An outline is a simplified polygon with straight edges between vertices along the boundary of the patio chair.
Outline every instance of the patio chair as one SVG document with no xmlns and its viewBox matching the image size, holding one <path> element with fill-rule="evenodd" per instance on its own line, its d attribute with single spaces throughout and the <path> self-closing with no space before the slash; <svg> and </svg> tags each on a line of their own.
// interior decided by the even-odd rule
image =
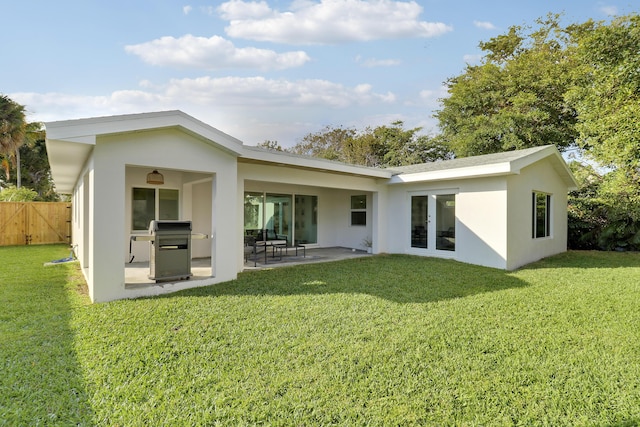
<svg viewBox="0 0 640 427">
<path fill-rule="evenodd" d="M 258 266 L 257 265 L 257 249 L 256 238 L 253 236 L 244 236 L 244 252 L 245 262 L 249 261 L 251 255 L 253 255 L 254 267 Z"/>
</svg>

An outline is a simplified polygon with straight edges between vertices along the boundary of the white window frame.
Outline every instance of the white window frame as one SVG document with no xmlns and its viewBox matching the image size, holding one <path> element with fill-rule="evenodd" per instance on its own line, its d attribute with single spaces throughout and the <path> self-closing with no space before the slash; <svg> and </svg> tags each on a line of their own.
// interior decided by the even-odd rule
<svg viewBox="0 0 640 427">
<path fill-rule="evenodd" d="M 148 230 L 145 228 L 134 228 L 135 221 L 134 208 L 135 201 L 134 200 L 134 194 L 135 190 L 154 190 L 154 219 L 156 220 L 160 219 L 160 191 L 165 190 L 169 190 L 176 191 L 178 196 L 178 211 L 177 213 L 178 217 L 174 219 L 179 220 L 181 213 L 181 209 L 180 196 L 181 198 L 180 190 L 176 188 L 168 188 L 146 187 L 136 186 L 138 187 L 132 187 L 131 192 L 131 231 L 135 233 Z"/>
<path fill-rule="evenodd" d="M 553 199 L 552 194 L 545 192 L 533 190 L 532 193 L 532 239 L 543 239 L 552 237 L 552 213 Z M 538 218 L 538 208 L 539 210 L 538 196 L 544 196 L 544 204 L 545 228 L 541 236 L 539 235 Z"/>
<path fill-rule="evenodd" d="M 350 215 L 349 222 L 350 226 L 359 227 L 367 227 L 367 194 L 356 194 L 350 196 Z M 354 198 L 359 197 L 364 197 L 364 207 L 360 207 L 354 208 Z M 354 223 L 354 213 L 362 213 L 364 216 L 364 223 Z M 362 215 L 357 215 L 360 216 Z"/>
</svg>

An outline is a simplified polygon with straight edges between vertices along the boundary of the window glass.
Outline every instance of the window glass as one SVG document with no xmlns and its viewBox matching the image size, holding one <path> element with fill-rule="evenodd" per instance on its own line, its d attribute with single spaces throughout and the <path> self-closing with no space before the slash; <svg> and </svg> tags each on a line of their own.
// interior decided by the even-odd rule
<svg viewBox="0 0 640 427">
<path fill-rule="evenodd" d="M 259 233 L 263 228 L 263 204 L 264 198 L 263 193 L 251 192 L 245 192 L 244 197 L 244 225 L 245 235 L 252 235 L 259 238 Z"/>
<path fill-rule="evenodd" d="M 155 219 L 162 220 L 179 220 L 179 190 L 171 189 L 139 188 L 132 188 L 132 230 L 137 231 L 144 230 L 148 230 L 150 222 Z M 159 201 L 156 207 L 156 199 Z"/>
<path fill-rule="evenodd" d="M 359 211 L 352 211 L 351 214 L 351 225 L 356 226 L 366 226 L 366 210 L 365 212 Z"/>
<path fill-rule="evenodd" d="M 158 219 L 163 220 L 179 220 L 179 191 L 172 189 L 159 189 L 159 212 Z"/>
<path fill-rule="evenodd" d="M 455 194 L 447 194 L 445 195 L 435 195 L 436 203 L 436 249 L 441 250 L 455 251 Z"/>
<path fill-rule="evenodd" d="M 293 221 L 292 220 L 292 196 L 289 194 L 273 194 L 267 193 L 265 201 L 265 228 L 268 234 L 266 238 L 282 240 L 286 240 L 289 244 L 291 242 Z"/>
<path fill-rule="evenodd" d="M 429 199 L 427 195 L 411 196 L 411 246 L 417 248 L 428 248 L 428 209 Z"/>
<path fill-rule="evenodd" d="M 151 220 L 155 219 L 155 189 L 151 188 L 133 188 L 132 213 L 132 226 L 133 230 L 148 230 L 149 224 Z"/>
<path fill-rule="evenodd" d="M 532 214 L 533 218 L 532 225 L 532 237 L 535 238 L 550 237 L 550 224 L 551 212 L 550 208 L 551 200 L 551 195 L 537 192 L 533 192 L 532 197 L 533 212 Z"/>
<path fill-rule="evenodd" d="M 350 220 L 352 226 L 366 226 L 366 195 L 355 195 L 351 197 L 351 216 Z"/>
<path fill-rule="evenodd" d="M 317 196 L 299 195 L 295 195 L 295 226 L 294 230 L 295 242 L 302 244 L 317 243 Z"/>
<path fill-rule="evenodd" d="M 366 195 L 354 195 L 356 196 L 351 196 L 351 209 L 366 209 Z"/>
</svg>

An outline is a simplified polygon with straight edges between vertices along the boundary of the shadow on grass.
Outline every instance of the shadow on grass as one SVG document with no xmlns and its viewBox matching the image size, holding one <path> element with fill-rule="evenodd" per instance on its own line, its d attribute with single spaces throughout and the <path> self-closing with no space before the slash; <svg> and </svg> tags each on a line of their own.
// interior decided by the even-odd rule
<svg viewBox="0 0 640 427">
<path fill-rule="evenodd" d="M 75 267 L 71 264 L 44 267 L 42 263 L 67 256 L 69 250 L 64 246 L 0 247 L 0 264 L 4 268 L 0 277 L 0 358 L 2 373 L 0 377 L 0 425 L 93 425 L 93 413 L 88 401 L 79 364 L 76 358 L 74 347 L 74 335 L 70 323 L 74 304 L 66 287 Z"/>
<path fill-rule="evenodd" d="M 502 270 L 470 265 L 450 260 L 404 255 L 379 255 L 375 256 L 318 264 L 310 264 L 266 270 L 241 273 L 237 280 L 207 287 L 186 290 L 173 295 L 207 296 L 228 295 L 296 295 L 350 293 L 366 294 L 401 303 L 424 303 L 465 297 L 477 294 L 527 286 L 527 283 Z"/>
</svg>

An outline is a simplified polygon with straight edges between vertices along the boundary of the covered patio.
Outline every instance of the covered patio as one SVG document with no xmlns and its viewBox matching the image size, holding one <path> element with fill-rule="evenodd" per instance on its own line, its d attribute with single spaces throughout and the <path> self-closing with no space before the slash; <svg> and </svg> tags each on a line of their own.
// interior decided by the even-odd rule
<svg viewBox="0 0 640 427">
<path fill-rule="evenodd" d="M 249 257 L 244 264 L 244 271 L 260 270 L 305 264 L 327 262 L 370 256 L 366 251 L 339 247 L 329 248 L 308 248 L 304 254 L 301 249 L 296 256 L 294 249 L 289 249 L 288 254 L 283 253 L 282 257 L 273 257 L 269 253 L 265 264 L 264 253 L 259 252 L 255 261 L 253 257 Z M 125 263 L 125 286 L 131 289 L 152 286 L 160 286 L 175 283 L 170 281 L 157 283 L 147 277 L 150 271 L 148 261 Z M 194 281 L 206 279 L 211 276 L 211 258 L 193 258 L 192 262 L 191 271 L 193 275 L 189 280 Z"/>
</svg>

